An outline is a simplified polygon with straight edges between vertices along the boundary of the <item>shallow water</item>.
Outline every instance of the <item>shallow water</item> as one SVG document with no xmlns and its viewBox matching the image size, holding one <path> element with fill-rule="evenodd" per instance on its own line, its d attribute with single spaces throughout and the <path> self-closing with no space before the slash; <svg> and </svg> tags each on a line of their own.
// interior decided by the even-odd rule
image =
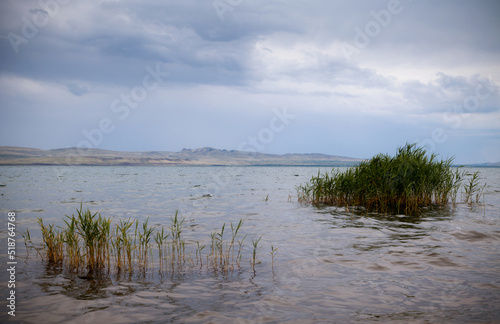
<svg viewBox="0 0 500 324">
<path fill-rule="evenodd" d="M 7 213 L 15 210 L 17 228 L 16 317 L 7 316 L 8 309 L 4 305 L 0 319 L 30 323 L 173 322 L 193 323 L 276 322 L 347 322 L 485 323 L 499 321 L 500 315 L 500 168 L 481 168 L 480 173 L 487 183 L 483 207 L 473 207 L 463 204 L 451 208 L 428 211 L 420 217 L 389 216 L 376 214 L 359 215 L 343 208 L 302 206 L 296 202 L 295 186 L 306 183 L 319 169 L 315 167 L 36 167 L 0 167 L 1 246 L 7 247 Z M 251 240 L 262 236 L 258 258 L 260 262 L 253 273 L 247 258 L 240 270 L 224 274 L 201 270 L 186 269 L 158 274 L 158 268 L 96 278 L 83 278 L 42 262 L 32 250 L 27 258 L 21 233 L 29 228 L 35 241 L 40 240 L 36 217 L 61 225 L 63 216 L 74 214 L 80 204 L 107 217 L 144 220 L 148 217 L 151 224 L 168 226 L 177 209 L 186 220 L 184 235 L 189 243 L 198 240 L 207 244 L 210 240 L 209 233 L 220 229 L 221 225 L 245 219 L 242 230 L 246 235 L 246 257 L 251 249 Z M 8 273 L 0 272 L 0 291 L 7 296 Z M 279 248 L 272 272 L 271 245 Z M 3 248 L 1 262 L 6 266 L 7 248 Z"/>
</svg>

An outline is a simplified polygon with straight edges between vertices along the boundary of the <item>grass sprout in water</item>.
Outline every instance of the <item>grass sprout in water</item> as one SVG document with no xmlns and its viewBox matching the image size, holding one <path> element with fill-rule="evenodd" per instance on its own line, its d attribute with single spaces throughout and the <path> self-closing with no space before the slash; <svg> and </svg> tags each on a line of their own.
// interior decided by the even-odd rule
<svg viewBox="0 0 500 324">
<path fill-rule="evenodd" d="M 273 244 L 272 246 L 271 244 L 271 249 L 270 253 L 272 258 L 272 271 L 274 274 L 274 264 L 275 258 L 277 254 L 278 247 L 274 248 Z"/>
<path fill-rule="evenodd" d="M 466 174 L 469 178 L 467 183 L 464 186 L 465 196 L 464 201 L 470 205 L 474 204 L 479 204 L 480 200 L 483 195 L 484 198 L 484 191 L 486 184 L 485 183 L 482 187 L 479 183 L 479 171 L 475 171 L 474 173 L 470 173 Z"/>
<path fill-rule="evenodd" d="M 256 263 L 260 263 L 261 262 L 257 260 L 257 254 L 259 250 L 258 248 L 258 244 L 262 237 L 260 237 L 256 240 L 252 240 L 253 249 L 252 252 L 252 258 L 250 262 L 251 262 L 252 268 L 255 274 L 255 267 Z"/>
<path fill-rule="evenodd" d="M 182 236 L 185 219 L 178 216 L 178 211 L 170 220 L 170 233 L 163 227 L 151 226 L 148 219 L 141 224 L 136 219 L 121 220 L 116 224 L 112 224 L 111 218 L 104 218 L 98 213 L 94 213 L 80 205 L 76 215 L 66 216 L 64 227 L 56 227 L 52 224 L 46 225 L 41 218 L 38 219 L 43 241 L 43 247 L 39 248 L 32 242 L 29 232 L 24 233 L 25 245 L 31 244 L 45 261 L 62 265 L 71 272 L 93 274 L 108 274 L 113 270 L 119 273 L 126 271 L 131 272 L 137 269 L 144 271 L 157 264 L 159 273 L 193 270 L 202 270 L 205 265 L 206 271 L 226 274 L 236 270 L 242 270 L 242 261 L 244 253 L 244 241 L 247 236 L 240 233 L 244 222 L 243 218 L 236 224 L 230 223 L 231 237 L 225 238 L 226 224 L 222 225 L 221 230 L 210 234 L 211 241 L 205 263 L 203 253 L 207 245 L 200 244 L 200 242 L 188 243 Z M 261 237 L 256 240 L 252 240 L 253 250 L 249 252 L 248 260 L 254 273 L 258 250 L 257 245 Z M 274 253 L 278 248 L 271 247 Z M 272 265 L 274 272 L 274 254 Z M 158 257 L 154 263 L 155 253 Z"/>
<path fill-rule="evenodd" d="M 362 161 L 358 166 L 350 168 L 343 172 L 335 169 L 329 174 L 313 176 L 309 183 L 297 188 L 299 202 L 317 205 L 323 204 L 338 206 L 361 206 L 370 211 L 385 213 L 402 213 L 410 215 L 419 215 L 423 207 L 440 206 L 446 205 L 450 202 L 455 204 L 458 191 L 465 176 L 472 176 L 468 185 L 464 186 L 466 194 L 466 202 L 472 203 L 473 197 L 478 204 L 482 189 L 478 183 L 478 171 L 471 175 L 457 168 L 452 167 L 453 159 L 437 160 L 436 154 L 428 154 L 426 150 L 413 144 L 407 144 L 403 147 L 398 148 L 397 153 L 394 157 L 384 154 L 380 154 L 367 161 Z"/>
</svg>

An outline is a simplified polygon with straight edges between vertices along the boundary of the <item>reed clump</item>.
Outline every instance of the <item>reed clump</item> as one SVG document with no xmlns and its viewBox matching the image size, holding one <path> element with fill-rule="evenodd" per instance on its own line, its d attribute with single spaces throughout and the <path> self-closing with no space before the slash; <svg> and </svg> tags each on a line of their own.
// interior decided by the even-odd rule
<svg viewBox="0 0 500 324">
<path fill-rule="evenodd" d="M 38 217 L 38 222 L 40 226 L 41 231 L 45 249 L 46 249 L 46 255 L 48 262 L 53 263 L 61 263 L 64 259 L 64 237 L 63 233 L 55 228 L 53 224 L 49 225 L 45 225 L 42 219 Z"/>
<path fill-rule="evenodd" d="M 185 220 L 180 218 L 177 212 L 170 220 L 169 232 L 163 227 L 151 226 L 148 219 L 141 224 L 134 219 L 122 220 L 113 226 L 111 219 L 103 217 L 98 213 L 94 213 L 80 205 L 76 215 L 66 216 L 63 227 L 56 227 L 52 224 L 46 225 L 40 217 L 38 221 L 42 234 L 43 248 L 39 249 L 33 244 L 29 232 L 25 232 L 25 244 L 30 243 L 48 262 L 62 264 L 72 272 L 79 273 L 83 272 L 95 274 L 108 273 L 113 269 L 120 273 L 126 271 L 132 272 L 137 269 L 144 271 L 152 265 L 158 265 L 158 271 L 162 273 L 167 272 L 173 273 L 193 269 L 201 270 L 205 266 L 208 271 L 226 274 L 237 269 L 242 269 L 245 235 L 240 234 L 244 222 L 242 218 L 236 225 L 230 223 L 231 232 L 229 237 L 225 237 L 226 223 L 223 224 L 221 230 L 210 234 L 211 242 L 205 263 L 202 253 L 207 245 L 203 245 L 198 241 L 194 242 L 188 241 L 182 236 Z M 254 248 L 248 259 L 254 273 L 258 240 L 253 242 Z M 45 251 L 44 255 L 38 251 Z"/>
<path fill-rule="evenodd" d="M 426 150 L 413 144 L 407 144 L 403 147 L 398 148 L 396 155 L 392 157 L 386 154 L 380 154 L 367 161 L 363 161 L 357 166 L 350 168 L 343 172 L 335 169 L 329 174 L 314 176 L 307 185 L 297 187 L 299 202 L 317 205 L 323 204 L 338 206 L 360 206 L 366 208 L 366 210 L 384 213 L 402 213 L 412 215 L 420 214 L 422 208 L 438 205 L 443 206 L 450 202 L 455 203 L 458 191 L 466 173 L 458 168 L 452 168 L 453 158 L 438 160 L 436 154 L 428 154 Z M 474 196 L 478 189 L 477 181 L 471 184 L 468 197 Z"/>
<path fill-rule="evenodd" d="M 215 271 L 226 273 L 235 269 L 236 268 L 241 268 L 241 264 L 243 244 L 246 237 L 245 234 L 242 238 L 239 232 L 244 222 L 241 218 L 237 226 L 230 222 L 231 232 L 231 237 L 228 242 L 224 240 L 225 222 L 223 225 L 220 232 L 215 232 L 210 234 L 211 240 L 211 246 L 210 253 L 207 257 L 207 261 Z M 238 249 L 236 249 L 236 245 L 238 245 Z"/>
<path fill-rule="evenodd" d="M 85 264 L 89 272 L 96 270 L 101 270 L 110 266 L 110 249 L 111 227 L 111 219 L 103 218 L 100 214 L 96 213 L 92 214 L 89 209 L 83 211 L 82 205 L 77 212 L 77 216 L 73 215 L 66 220 L 67 227 L 63 229 L 64 233 L 69 233 L 72 235 L 64 235 L 72 238 L 65 241 L 67 247 L 71 250 L 76 262 L 78 256 L 78 263 L 68 265 L 73 269 L 78 269 L 81 265 Z M 80 240 L 73 240 L 80 238 L 84 245 L 78 244 Z"/>
</svg>

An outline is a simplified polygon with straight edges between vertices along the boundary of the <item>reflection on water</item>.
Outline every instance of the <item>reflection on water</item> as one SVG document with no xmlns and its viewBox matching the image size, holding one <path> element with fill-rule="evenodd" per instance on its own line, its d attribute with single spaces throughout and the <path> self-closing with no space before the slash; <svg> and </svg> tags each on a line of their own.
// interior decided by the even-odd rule
<svg viewBox="0 0 500 324">
<path fill-rule="evenodd" d="M 288 321 L 297 322 L 364 322 L 469 323 L 496 322 L 500 317 L 500 169 L 481 169 L 488 181 L 484 208 L 475 208 L 462 204 L 449 208 L 428 210 L 420 217 L 406 217 L 402 215 L 383 215 L 331 207 L 316 208 L 287 202 L 289 194 L 295 197 L 294 186 L 306 182 L 318 169 L 307 167 L 296 168 L 258 167 L 232 168 L 90 167 L 1 167 L 0 174 L 1 213 L 16 210 L 18 215 L 18 234 L 27 228 L 37 239 L 36 217 L 61 225 L 63 215 L 74 213 L 80 203 L 115 219 L 132 217 L 143 222 L 148 216 L 151 224 L 168 226 L 176 209 L 186 220 L 185 234 L 189 241 L 209 242 L 209 233 L 220 229 L 221 224 L 246 219 L 243 230 L 253 237 L 263 236 L 255 275 L 248 264 L 241 270 L 226 274 L 188 269 L 170 272 L 151 267 L 146 270 L 95 276 L 68 273 L 64 268 L 42 263 L 33 251 L 28 259 L 19 257 L 16 288 L 18 299 L 16 318 L 8 318 L 2 312 L 0 322 L 16 320 L 28 323 L 92 323 L 113 322 L 128 323 L 149 322 L 220 323 L 249 322 L 272 323 Z M 273 273 L 271 269 L 270 246 L 279 247 Z M 2 287 L 6 287 L 6 274 L 1 272 Z M 20 241 L 17 254 L 25 253 Z M 6 232 L 2 222 L 1 236 L 5 239 Z M 247 242 L 247 252 L 252 245 Z"/>
</svg>

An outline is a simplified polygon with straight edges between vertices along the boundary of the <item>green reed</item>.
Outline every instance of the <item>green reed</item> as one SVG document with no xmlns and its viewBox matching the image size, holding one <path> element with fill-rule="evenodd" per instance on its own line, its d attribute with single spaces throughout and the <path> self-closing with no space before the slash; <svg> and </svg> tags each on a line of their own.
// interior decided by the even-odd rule
<svg viewBox="0 0 500 324">
<path fill-rule="evenodd" d="M 156 242 L 158 249 L 158 256 L 160 268 L 159 271 L 161 271 L 163 262 L 162 262 L 165 252 L 166 240 L 168 239 L 169 235 L 170 234 L 165 234 L 164 228 L 162 225 L 161 230 L 162 231 L 157 231 L 155 236 L 154 237 L 154 241 Z"/>
<path fill-rule="evenodd" d="M 176 211 L 175 217 L 171 217 L 171 225 L 170 227 L 171 231 L 171 266 L 174 267 L 174 261 L 177 260 L 177 263 L 180 264 L 185 260 L 185 254 L 184 256 L 185 248 L 185 243 L 183 239 L 181 239 L 182 230 L 184 222 L 185 222 L 185 218 L 181 219 L 178 218 L 178 211 Z"/>
<path fill-rule="evenodd" d="M 229 260 L 230 256 L 230 252 L 231 254 L 231 269 L 234 268 L 235 257 L 234 252 L 235 254 L 235 239 L 238 244 L 238 249 L 236 257 L 236 263 L 239 269 L 240 265 L 241 255 L 243 244 L 244 238 L 245 240 L 246 234 L 240 241 L 239 238 L 240 236 L 239 231 L 243 225 L 244 221 L 243 219 L 240 219 L 239 223 L 235 226 L 233 226 L 232 222 L 230 223 L 232 235 L 230 243 L 226 253 L 226 259 Z"/>
<path fill-rule="evenodd" d="M 79 247 L 80 245 L 80 237 L 77 232 L 77 220 L 73 217 L 67 219 L 63 219 L 66 224 L 66 229 L 63 233 L 64 237 L 64 241 L 66 246 L 66 254 L 68 261 L 68 267 L 76 271 L 82 266 L 83 262 L 83 257 Z"/>
<path fill-rule="evenodd" d="M 468 178 L 468 182 L 464 184 L 465 197 L 464 201 L 470 205 L 474 203 L 479 204 L 481 196 L 485 197 L 484 196 L 484 190 L 486 186 L 485 183 L 482 187 L 479 183 L 479 171 L 474 172 L 465 174 L 470 177 Z"/>
<path fill-rule="evenodd" d="M 75 230 L 84 242 L 84 253 L 86 262 L 86 266 L 89 272 L 93 272 L 95 270 L 102 270 L 107 266 L 109 269 L 110 260 L 111 219 L 102 218 L 100 214 L 96 213 L 92 214 L 89 209 L 83 211 L 82 205 L 78 211 L 77 209 L 77 216 L 72 215 L 72 217 L 66 216 L 73 222 L 75 222 Z"/>
<path fill-rule="evenodd" d="M 210 234 L 211 240 L 211 248 L 210 253 L 207 257 L 207 264 L 209 261 L 215 271 L 227 272 L 232 271 L 236 268 L 240 268 L 240 262 L 242 257 L 243 243 L 246 235 L 240 239 L 241 235 L 239 232 L 245 220 L 241 219 L 236 226 L 230 223 L 231 231 L 231 237 L 229 241 L 224 241 L 225 222 L 222 226 L 220 232 L 215 232 Z M 238 250 L 236 250 L 236 242 L 238 245 Z"/>
<path fill-rule="evenodd" d="M 446 205 L 450 201 L 455 203 L 457 193 L 460 187 L 465 173 L 452 167 L 453 159 L 437 160 L 436 154 L 428 154 L 426 150 L 413 144 L 407 144 L 403 147 L 398 148 L 397 153 L 394 157 L 384 154 L 380 154 L 367 161 L 362 161 L 358 166 L 350 168 L 343 172 L 334 169 L 330 174 L 320 175 L 313 177 L 308 184 L 297 188 L 299 202 L 317 205 L 322 204 L 340 206 L 361 206 L 370 211 L 386 213 L 402 213 L 414 215 L 420 213 L 422 208 L 437 205 Z"/>
<path fill-rule="evenodd" d="M 278 247 L 274 248 L 273 244 L 272 246 L 271 244 L 271 249 L 270 253 L 272 260 L 272 271 L 274 274 L 274 263 L 277 253 Z"/>
<path fill-rule="evenodd" d="M 199 264 L 201 269 L 203 267 L 203 263 L 202 252 L 206 245 L 200 245 L 200 242 L 196 240 L 197 248 L 195 252 L 196 260 L 197 264 Z"/>
<path fill-rule="evenodd" d="M 34 248 L 38 255 L 42 258 L 43 258 L 43 255 L 41 253 L 39 248 L 32 242 L 31 235 L 29 231 L 29 229 L 27 229 L 22 235 L 24 240 L 25 248 L 26 246 L 27 255 L 29 258 L 29 254 L 30 248 Z M 30 245 L 27 244 L 29 243 Z"/>
<path fill-rule="evenodd" d="M 48 262 L 55 262 L 63 264 L 71 272 L 79 272 L 83 271 L 94 274 L 109 272 L 113 268 L 119 273 L 126 271 L 132 272 L 137 268 L 141 271 L 145 271 L 151 264 L 155 264 L 153 258 L 153 248 L 157 248 L 158 256 L 159 272 L 169 271 L 173 273 L 197 267 L 201 270 L 204 265 L 202 253 L 207 245 L 198 242 L 190 243 L 182 236 L 185 218 L 180 218 L 177 211 L 175 216 L 170 218 L 170 234 L 162 227 L 149 225 L 149 217 L 141 224 L 135 220 L 121 220 L 113 226 L 110 218 L 104 218 L 98 213 L 94 213 L 80 205 L 76 215 L 64 216 L 64 227 L 57 228 L 52 224 L 47 226 L 40 217 L 38 221 L 42 234 L 43 244 L 43 250 L 37 248 L 32 242 L 28 230 L 24 235 L 26 245 L 29 243 L 36 248 L 38 253 L 44 250 Z M 208 271 L 227 273 L 236 269 L 241 269 L 241 261 L 243 257 L 245 235 L 241 235 L 241 229 L 244 223 L 242 219 L 235 225 L 230 222 L 231 236 L 226 238 L 226 223 L 222 225 L 221 230 L 211 234 L 211 247 L 206 257 L 207 261 L 205 265 Z M 254 272 L 259 239 L 253 240 L 254 248 L 250 261 Z M 277 249 L 272 248 L 273 254 Z"/>
<path fill-rule="evenodd" d="M 46 225 L 44 224 L 42 219 L 38 217 L 38 224 L 39 222 L 45 249 L 46 247 L 46 255 L 48 262 L 53 263 L 59 263 L 63 262 L 64 258 L 64 241 L 63 234 L 54 227 L 54 224 Z"/>
<path fill-rule="evenodd" d="M 211 259 L 211 263 L 215 271 L 218 271 L 222 267 L 224 270 L 223 255 L 223 237 L 225 226 L 225 222 L 222 227 L 220 232 L 215 232 L 210 234 L 211 240 L 211 251 L 207 258 L 207 264 L 209 259 Z"/>
<path fill-rule="evenodd" d="M 135 247 L 133 243 L 132 238 L 129 233 L 130 229 L 135 222 L 129 218 L 127 221 L 121 220 L 119 224 L 116 225 L 115 230 L 115 238 L 112 242 L 112 245 L 115 251 L 115 255 L 116 265 L 118 269 L 121 269 L 122 265 L 128 265 L 128 269 L 131 270 L 132 264 L 132 252 Z"/>
<path fill-rule="evenodd" d="M 148 262 L 148 254 L 150 250 L 150 242 L 152 237 L 153 237 L 155 226 L 152 227 L 148 225 L 149 218 L 142 224 L 142 233 L 140 230 L 138 233 L 139 237 L 138 252 L 139 265 L 146 269 Z M 135 223 L 138 224 L 138 222 Z"/>
<path fill-rule="evenodd" d="M 256 240 L 252 240 L 253 249 L 252 252 L 252 257 L 250 261 L 254 273 L 256 272 L 255 267 L 256 263 L 258 263 L 257 258 L 257 254 L 259 250 L 258 248 L 258 244 L 262 237 L 260 237 Z"/>
<path fill-rule="evenodd" d="M 29 256 L 29 250 L 28 241 L 31 244 L 33 244 L 31 240 L 31 235 L 30 237 L 29 229 L 28 229 L 22 234 L 24 241 L 25 246 L 27 253 L 28 258 Z"/>
</svg>

